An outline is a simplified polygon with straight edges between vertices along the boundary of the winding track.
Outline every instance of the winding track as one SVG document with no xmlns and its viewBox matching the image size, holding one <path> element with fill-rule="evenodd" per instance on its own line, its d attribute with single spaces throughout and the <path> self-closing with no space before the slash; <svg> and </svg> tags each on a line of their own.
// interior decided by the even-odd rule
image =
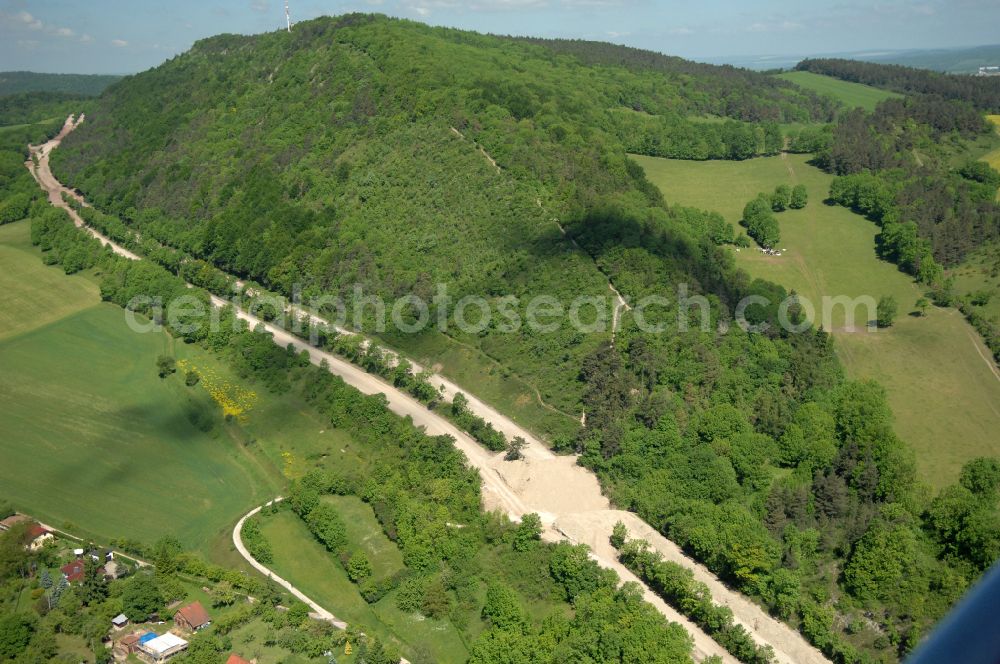
<svg viewBox="0 0 1000 664">
<path fill-rule="evenodd" d="M 339 619 L 329 611 L 307 596 L 292 584 L 281 577 L 255 559 L 246 548 L 242 542 L 241 533 L 244 522 L 249 518 L 260 512 L 263 508 L 283 500 L 283 496 L 279 496 L 274 499 L 253 509 L 242 517 L 235 526 L 232 535 L 232 540 L 236 549 L 244 559 L 259 572 L 268 578 L 287 590 L 294 596 L 312 609 L 312 617 L 329 622 L 340 629 L 347 629 L 347 623 Z"/>
<path fill-rule="evenodd" d="M 500 509 L 516 520 L 528 513 L 539 513 L 546 528 L 542 536 L 551 541 L 563 539 L 590 545 L 593 559 L 602 566 L 616 571 L 622 580 L 638 582 L 646 599 L 669 620 L 681 624 L 692 637 L 694 658 L 701 660 L 713 655 L 733 664 L 737 661 L 697 626 L 664 602 L 618 561 L 608 542 L 615 521 L 623 521 L 634 536 L 644 537 L 667 558 L 692 570 L 698 580 L 707 583 L 714 601 L 731 607 L 736 622 L 743 625 L 759 644 L 770 645 L 781 664 L 822 664 L 829 661 L 787 625 L 773 618 L 750 600 L 725 586 L 711 572 L 682 553 L 675 544 L 665 539 L 633 513 L 612 509 L 593 473 L 577 465 L 574 457 L 556 456 L 525 429 L 466 392 L 471 410 L 508 436 L 522 436 L 527 443 L 523 462 L 503 462 L 503 453 L 490 453 L 457 427 L 394 386 L 330 353 L 321 350 L 279 328 L 236 307 L 236 315 L 254 327 L 266 330 L 277 344 L 305 351 L 314 365 L 327 364 L 330 371 L 364 394 L 384 394 L 389 409 L 424 429 L 428 435 L 449 435 L 483 479 L 483 500 L 488 509 Z M 26 164 L 52 204 L 66 210 L 76 225 L 86 230 L 117 254 L 136 261 L 141 258 L 87 226 L 62 196 L 63 192 L 80 200 L 79 195 L 63 186 L 51 173 L 48 157 L 64 136 L 82 123 L 70 116 L 59 135 L 40 146 L 29 146 L 34 157 Z M 447 397 L 459 391 L 458 386 L 435 374 L 431 383 L 444 388 Z M 251 557 L 240 545 L 236 548 L 256 569 L 276 577 Z M 214 295 L 211 301 L 217 306 L 232 304 Z M 234 532 L 234 545 L 238 539 L 242 518 Z"/>
</svg>

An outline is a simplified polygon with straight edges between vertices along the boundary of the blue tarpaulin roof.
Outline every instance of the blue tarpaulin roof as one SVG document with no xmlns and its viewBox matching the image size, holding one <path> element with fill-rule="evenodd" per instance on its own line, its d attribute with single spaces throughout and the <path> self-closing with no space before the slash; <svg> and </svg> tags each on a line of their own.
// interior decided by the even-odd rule
<svg viewBox="0 0 1000 664">
<path fill-rule="evenodd" d="M 139 642 L 141 645 L 146 643 L 153 639 L 157 638 L 157 634 L 154 632 L 147 632 L 140 637 Z"/>
</svg>

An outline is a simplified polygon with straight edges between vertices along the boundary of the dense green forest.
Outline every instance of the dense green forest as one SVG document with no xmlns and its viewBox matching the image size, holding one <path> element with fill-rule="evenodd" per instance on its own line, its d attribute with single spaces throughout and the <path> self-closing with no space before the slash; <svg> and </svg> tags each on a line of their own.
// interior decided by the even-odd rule
<svg viewBox="0 0 1000 664">
<path fill-rule="evenodd" d="M 45 122 L 37 122 L 30 124 L 26 121 L 20 123 L 16 126 L 0 127 L 0 223 L 9 223 L 26 217 L 33 201 L 43 199 L 44 195 L 31 176 L 24 164 L 28 156 L 27 144 L 39 144 L 58 132 L 63 123 L 63 117 Z M 16 121 L 38 115 L 34 106 L 24 110 L 23 115 L 16 115 L 12 118 Z"/>
<path fill-rule="evenodd" d="M 669 85 L 657 71 L 583 66 L 574 56 L 557 54 L 541 46 L 382 18 L 349 16 L 302 23 L 295 32 L 247 37 L 223 36 L 199 42 L 190 52 L 144 74 L 126 79 L 99 99 L 99 107 L 54 156 L 54 170 L 104 210 L 118 214 L 143 234 L 287 295 L 297 281 L 305 298 L 332 291 L 351 303 L 353 282 L 388 296 L 412 292 L 427 299 L 438 281 L 448 283 L 455 298 L 470 293 L 514 296 L 605 294 L 607 283 L 591 261 L 563 239 L 553 217 L 570 221 L 608 194 L 658 196 L 624 156 L 619 136 L 631 132 L 628 114 L 659 112 L 689 126 L 680 113 L 701 113 L 720 81 L 686 74 Z M 537 384 L 547 402 L 572 411 L 580 395 L 573 387 L 579 361 L 597 343 L 567 328 L 546 336 L 499 334 L 493 327 L 464 339 Z M 705 124 L 716 147 L 750 157 L 769 134 L 761 124 L 735 121 Z M 807 116 L 824 103 L 789 86 L 777 86 L 783 103 L 771 103 L 777 118 L 788 105 Z M 505 171 L 498 176 L 471 142 L 481 144 Z M 663 118 L 651 116 L 644 131 L 657 133 Z"/>
<path fill-rule="evenodd" d="M 964 163 L 957 168 L 952 166 L 955 155 L 961 155 L 963 138 L 972 138 L 992 131 L 982 117 L 957 102 L 943 102 L 937 113 L 927 110 L 923 100 L 891 100 L 881 103 L 872 115 L 854 111 L 843 116 L 835 127 L 830 146 L 817 154 L 817 164 L 838 175 L 866 178 L 878 189 L 870 189 L 866 200 L 854 206 L 880 223 L 911 222 L 927 242 L 935 260 L 947 267 L 960 262 L 969 251 L 1000 236 L 1000 207 L 995 203 L 996 182 L 986 164 Z M 836 191 L 844 184 L 836 181 L 832 195 L 836 202 L 849 202 Z M 929 283 L 935 281 L 932 276 L 923 280 Z"/>
<path fill-rule="evenodd" d="M 429 294 L 437 281 L 450 284 L 455 295 L 606 295 L 608 277 L 630 302 L 686 284 L 689 295 L 705 297 L 689 308 L 675 301 L 645 317 L 671 326 L 669 335 L 643 332 L 629 314 L 612 346 L 606 333 L 583 334 L 565 325 L 553 334 L 504 333 L 498 324 L 460 338 L 537 383 L 546 397 L 567 410 L 585 409 L 587 427 L 551 442 L 597 472 L 615 503 L 639 514 L 740 590 L 758 599 L 838 662 L 896 661 L 1000 553 L 997 461 L 970 461 L 960 483 L 933 497 L 914 477 L 911 450 L 896 436 L 881 387 L 845 380 L 826 332 L 787 333 L 777 324 L 782 288 L 736 271 L 731 254 L 717 245 L 733 237 L 709 214 L 669 206 L 625 152 L 646 146 L 650 153 L 695 158 L 744 158 L 779 149 L 777 122 L 832 119 L 830 103 L 781 83 L 759 83 L 755 75 L 582 42 L 536 42 L 493 37 L 377 17 L 352 16 L 303 22 L 293 31 L 246 37 L 227 35 L 198 42 L 190 52 L 112 87 L 54 157 L 56 174 L 145 241 L 287 293 L 297 281 L 308 296 L 335 292 L 350 301 L 354 282 L 382 295 Z M 357 425 L 393 441 L 395 462 L 415 454 L 413 477 L 448 480 L 432 515 L 418 498 L 426 491 L 390 465 L 374 487 L 317 476 L 298 492 L 362 491 L 417 570 L 432 579 L 445 568 L 465 571 L 462 549 L 488 543 L 487 527 L 456 531 L 438 527 L 445 519 L 474 518 L 475 478 L 462 470 L 443 444 L 397 428 L 374 398 L 351 398 L 337 383 L 250 336 L 234 338 L 248 372 L 268 372 L 306 374 L 315 403 L 336 418 L 368 417 Z M 901 173 L 936 184 L 945 175 L 979 214 L 975 175 L 952 174 L 934 148 L 983 131 L 967 104 L 918 98 L 886 103 L 875 115 L 844 114 L 832 130 L 808 135 L 820 148 L 819 160 L 837 173 Z M 593 624 L 538 623 L 498 622 L 474 647 L 474 662 L 518 661 L 522 643 L 552 654 L 549 660 L 576 661 L 587 646 L 557 637 L 596 629 Z M 613 593 L 597 578 L 576 601 L 577 615 L 644 628 L 652 617 L 631 617 L 633 597 Z M 111 269 L 104 295 L 122 304 L 146 284 L 162 295 L 185 291 L 176 278 L 154 266 Z M 103 260 L 101 249 L 78 244 L 64 222 L 39 225 L 39 241 L 74 268 Z M 773 304 L 746 311 L 758 331 L 745 331 L 733 319 L 735 304 L 748 295 L 765 296 Z M 930 239 L 916 266 L 951 260 L 948 246 Z M 540 589 L 562 582 L 550 562 L 530 568 Z M 296 509 L 323 542 L 325 532 L 307 501 Z M 448 575 L 450 598 L 460 607 L 463 575 Z M 517 549 L 519 527 L 493 542 Z M 962 238 L 959 225 L 945 214 L 948 236 Z M 651 646 L 660 654 L 678 646 L 672 642 Z"/>
<path fill-rule="evenodd" d="M 0 126 L 42 122 L 46 120 L 63 119 L 71 112 L 78 112 L 87 105 L 84 101 L 88 97 L 72 93 L 31 92 L 0 96 Z"/>
<path fill-rule="evenodd" d="M 56 74 L 21 71 L 0 72 L 0 96 L 36 92 L 66 93 L 84 96 L 98 96 L 110 85 L 121 79 L 119 75 Z"/>
</svg>

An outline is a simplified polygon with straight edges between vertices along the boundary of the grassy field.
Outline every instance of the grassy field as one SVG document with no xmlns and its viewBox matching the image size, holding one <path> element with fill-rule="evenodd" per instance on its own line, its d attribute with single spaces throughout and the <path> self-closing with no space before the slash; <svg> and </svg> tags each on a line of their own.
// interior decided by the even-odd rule
<svg viewBox="0 0 1000 664">
<path fill-rule="evenodd" d="M 66 277 L 59 268 L 44 266 L 29 242 L 26 221 L 0 228 L 0 313 L 0 435 L 5 463 L 0 464 L 0 486 L 3 497 L 54 525 L 104 538 L 125 537 L 150 542 L 165 534 L 178 536 L 186 546 L 196 547 L 224 532 L 239 515 L 275 492 L 281 480 L 232 439 L 230 426 L 225 425 L 205 391 L 185 387 L 179 376 L 161 380 L 155 371 L 155 357 L 166 352 L 206 366 L 213 360 L 196 348 L 174 345 L 164 333 L 135 334 L 127 327 L 121 309 L 101 302 L 94 281 L 84 276 Z M 191 421 L 214 421 L 211 431 L 203 431 Z"/>
<path fill-rule="evenodd" d="M 351 550 L 363 551 L 371 562 L 374 578 L 379 579 L 387 578 L 404 569 L 403 558 L 398 548 L 384 533 L 370 505 L 355 496 L 343 496 L 329 495 L 321 498 L 333 505 L 342 518 L 345 525 L 347 537 Z"/>
<path fill-rule="evenodd" d="M 902 96 L 901 95 L 862 84 L 839 80 L 840 79 L 805 71 L 795 71 L 778 74 L 777 76 L 814 92 L 833 97 L 849 108 L 860 107 L 871 112 L 879 102 L 889 98 Z"/>
<path fill-rule="evenodd" d="M 436 662 L 461 662 L 468 658 L 468 653 L 459 633 L 447 622 L 402 613 L 395 606 L 395 593 L 391 593 L 375 604 L 370 605 L 365 602 L 334 556 L 318 543 L 298 517 L 289 511 L 280 511 L 276 514 L 265 516 L 260 523 L 262 531 L 272 545 L 274 553 L 273 570 L 290 582 L 304 589 L 316 601 L 332 610 L 339 618 L 389 636 L 404 653 L 411 657 L 415 651 L 426 651 Z M 381 536 L 381 530 L 375 522 L 374 527 Z M 369 518 L 374 521 L 369 509 Z"/>
<path fill-rule="evenodd" d="M 806 184 L 810 200 L 806 209 L 777 214 L 782 234 L 782 257 L 765 256 L 754 248 L 735 253 L 737 263 L 755 277 L 770 279 L 809 298 L 821 313 L 821 296 L 895 296 L 900 306 L 900 317 L 890 330 L 846 332 L 843 308 L 835 309 L 830 319 L 840 357 L 852 378 L 875 378 L 887 388 L 896 419 L 896 430 L 915 449 L 921 477 L 937 488 L 955 480 L 963 461 L 981 454 L 1000 455 L 1000 380 L 992 373 L 987 352 L 978 336 L 955 309 L 931 309 L 925 318 L 909 315 L 921 293 L 909 277 L 875 256 L 876 225 L 841 207 L 824 205 L 831 177 L 806 163 L 807 155 L 790 155 L 739 162 L 695 162 L 635 157 L 670 202 L 716 210 L 736 225 L 744 204 L 759 191 L 771 191 L 778 183 Z"/>
<path fill-rule="evenodd" d="M 43 266 L 36 252 L 31 250 L 28 235 L 29 227 L 24 223 L 0 226 L 0 283 L 0 297 L 3 305 L 0 309 L 0 341 L 22 334 L 56 321 L 96 304 L 100 300 L 97 285 L 81 278 L 67 279 L 62 270 Z"/>
</svg>

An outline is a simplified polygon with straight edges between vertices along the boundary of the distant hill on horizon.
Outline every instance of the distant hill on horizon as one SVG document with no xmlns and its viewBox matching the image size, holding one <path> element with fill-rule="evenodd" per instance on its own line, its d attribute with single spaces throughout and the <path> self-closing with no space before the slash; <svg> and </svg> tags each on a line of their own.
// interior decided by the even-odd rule
<svg viewBox="0 0 1000 664">
<path fill-rule="evenodd" d="M 121 79 L 122 75 L 84 74 L 59 74 L 22 71 L 0 72 L 0 96 L 31 92 L 50 92 L 69 93 L 90 96 L 98 96 L 110 85 Z"/>
<path fill-rule="evenodd" d="M 705 62 L 712 64 L 728 64 L 755 70 L 784 69 L 792 68 L 802 59 L 819 57 L 826 58 L 841 58 L 873 62 L 884 64 L 896 64 L 948 73 L 973 74 L 977 72 L 980 66 L 1000 65 L 1000 44 L 964 48 L 944 49 L 912 49 L 875 51 L 871 50 L 834 53 L 790 55 L 752 55 L 703 58 Z"/>
</svg>

